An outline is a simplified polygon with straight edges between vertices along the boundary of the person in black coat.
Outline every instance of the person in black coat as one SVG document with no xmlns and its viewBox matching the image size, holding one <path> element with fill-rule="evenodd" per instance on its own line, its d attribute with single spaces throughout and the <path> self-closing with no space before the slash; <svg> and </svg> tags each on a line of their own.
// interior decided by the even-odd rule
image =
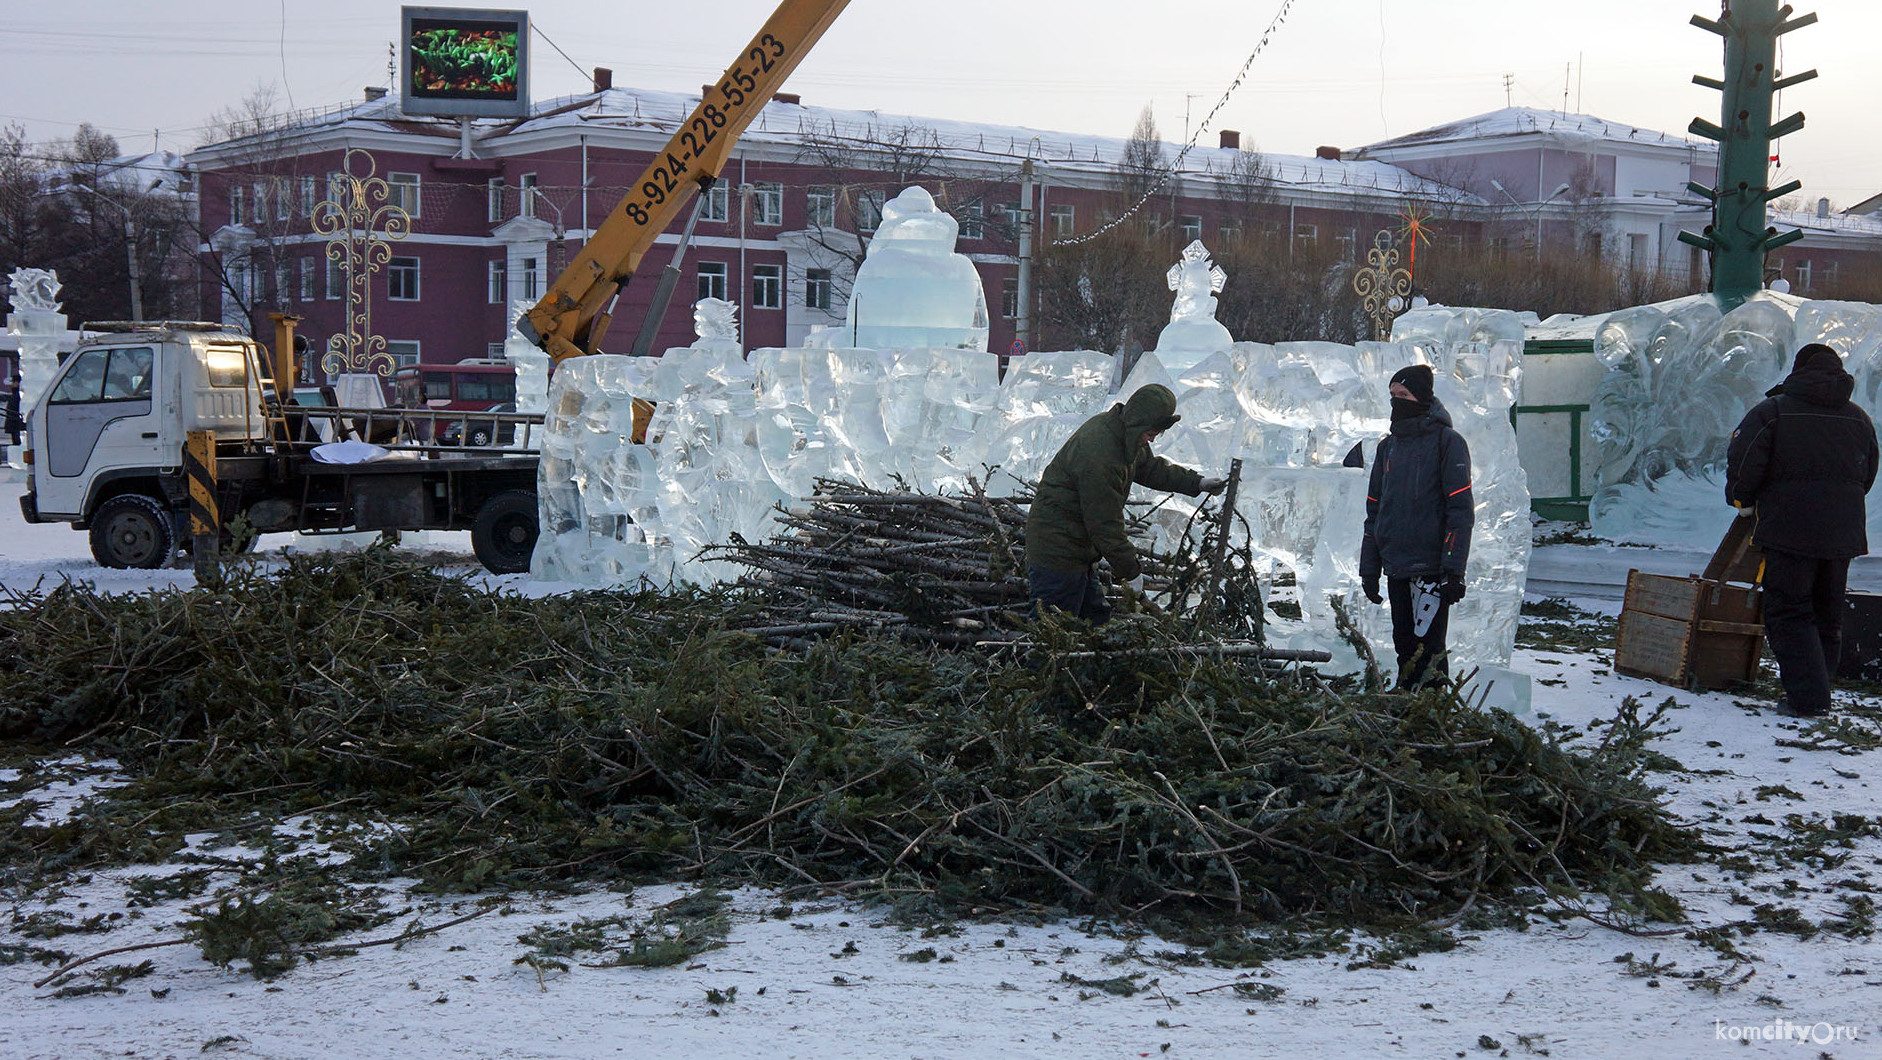
<svg viewBox="0 0 1882 1060">
<path fill-rule="evenodd" d="M 1868 415 L 1849 400 L 1855 384 L 1832 347 L 1814 342 L 1797 350 L 1792 372 L 1746 415 L 1731 437 L 1727 457 L 1726 496 L 1742 515 L 1756 518 L 1751 538 L 1765 553 L 1762 577 L 1766 638 L 1778 662 L 1784 697 L 1779 710 L 1798 716 L 1822 716 L 1831 709 L 1830 684 L 1839 662 L 1844 595 L 1850 559 L 1867 553 L 1865 496 L 1877 478 L 1879 453 L 1875 428 Z"/>
<path fill-rule="evenodd" d="M 1446 643 L 1449 608 L 1465 596 L 1465 574 L 1474 515 L 1469 449 L 1434 393 L 1434 377 L 1430 366 L 1415 365 L 1396 372 L 1391 381 L 1392 431 L 1377 447 L 1369 485 L 1360 564 L 1363 592 L 1374 605 L 1384 602 L 1378 585 L 1383 572 L 1390 600 L 1400 689 L 1445 685 L 1449 677 Z"/>
<path fill-rule="evenodd" d="M 7 379 L 7 384 L 4 390 L 0 390 L 0 433 L 5 436 L 0 438 L 0 444 L 9 445 L 18 445 L 25 428 L 20 394 L 21 380 L 17 375 Z"/>
</svg>

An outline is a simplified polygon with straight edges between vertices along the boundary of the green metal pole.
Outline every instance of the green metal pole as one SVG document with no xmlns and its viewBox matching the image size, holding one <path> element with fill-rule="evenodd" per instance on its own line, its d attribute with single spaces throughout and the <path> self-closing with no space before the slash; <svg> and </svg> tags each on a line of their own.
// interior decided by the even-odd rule
<svg viewBox="0 0 1882 1060">
<path fill-rule="evenodd" d="M 1717 188 L 1689 184 L 1690 189 L 1713 203 L 1713 220 L 1699 237 L 1682 231 L 1680 241 L 1708 250 L 1712 263 L 1710 288 L 1724 310 L 1733 309 L 1762 287 L 1766 252 L 1802 238 L 1802 231 L 1781 232 L 1766 226 L 1766 203 L 1801 188 L 1797 181 L 1775 189 L 1769 187 L 1769 161 L 1772 141 L 1804 127 L 1803 113 L 1772 122 L 1774 92 L 1817 77 L 1815 69 L 1787 79 L 1775 68 L 1777 37 L 1817 21 L 1814 14 L 1791 18 L 1792 8 L 1772 0 L 1723 0 L 1721 17 L 1716 21 L 1693 15 L 1692 24 L 1724 38 L 1724 80 L 1695 75 L 1694 82 L 1722 93 L 1721 121 L 1717 124 L 1694 118 L 1688 132 L 1718 141 L 1720 148 Z"/>
</svg>

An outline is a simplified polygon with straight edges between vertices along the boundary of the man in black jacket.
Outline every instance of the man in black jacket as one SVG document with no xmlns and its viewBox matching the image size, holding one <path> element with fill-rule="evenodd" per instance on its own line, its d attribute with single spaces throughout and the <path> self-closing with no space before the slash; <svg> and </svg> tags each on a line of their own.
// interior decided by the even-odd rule
<svg viewBox="0 0 1882 1060">
<path fill-rule="evenodd" d="M 1822 716 L 1831 709 L 1830 684 L 1839 662 L 1844 591 L 1850 559 L 1867 553 L 1865 500 L 1878 472 L 1878 443 L 1873 423 L 1865 412 L 1849 400 L 1855 383 L 1831 346 L 1814 343 L 1798 349 L 1791 374 L 1743 417 L 1728 446 L 1726 495 L 1741 515 L 1756 515 L 1752 538 L 1763 550 L 1764 626 L 1785 693 L 1779 709 L 1795 716 Z"/>
<path fill-rule="evenodd" d="M 1360 563 L 1363 591 L 1374 605 L 1384 602 L 1378 584 L 1383 571 L 1390 600 L 1400 689 L 1442 686 L 1449 680 L 1446 640 L 1449 608 L 1465 596 L 1465 573 L 1474 514 L 1469 449 L 1434 393 L 1434 375 L 1429 365 L 1412 365 L 1393 375 L 1391 383 L 1392 431 L 1377 447 L 1370 480 Z"/>
</svg>

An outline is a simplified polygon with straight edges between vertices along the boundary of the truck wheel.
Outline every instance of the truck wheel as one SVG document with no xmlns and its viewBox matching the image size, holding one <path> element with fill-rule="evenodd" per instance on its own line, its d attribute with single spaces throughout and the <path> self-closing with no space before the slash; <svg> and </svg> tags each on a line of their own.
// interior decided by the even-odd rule
<svg viewBox="0 0 1882 1060">
<path fill-rule="evenodd" d="M 478 511 L 471 529 L 473 549 L 480 562 L 490 572 L 500 574 L 524 572 L 528 570 L 539 531 L 537 497 L 534 491 L 518 489 L 501 492 L 489 498 Z"/>
<path fill-rule="evenodd" d="M 171 558 L 176 546 L 174 523 L 171 513 L 152 497 L 139 494 L 125 494 L 110 499 L 100 506 L 91 519 L 90 540 L 93 556 L 101 566 L 118 569 L 153 569 L 161 567 Z"/>
</svg>

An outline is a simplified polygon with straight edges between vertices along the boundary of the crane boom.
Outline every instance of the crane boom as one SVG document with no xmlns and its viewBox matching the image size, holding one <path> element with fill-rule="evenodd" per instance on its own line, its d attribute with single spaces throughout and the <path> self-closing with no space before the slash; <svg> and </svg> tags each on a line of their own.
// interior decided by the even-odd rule
<svg viewBox="0 0 1882 1060">
<path fill-rule="evenodd" d="M 609 320 L 605 308 L 637 270 L 644 255 L 677 216 L 690 197 L 717 180 L 737 139 L 842 11 L 849 0 L 783 0 L 717 85 L 704 93 L 699 104 L 549 288 L 542 299 L 517 322 L 517 330 L 546 351 L 556 364 L 570 357 L 597 352 Z"/>
</svg>

